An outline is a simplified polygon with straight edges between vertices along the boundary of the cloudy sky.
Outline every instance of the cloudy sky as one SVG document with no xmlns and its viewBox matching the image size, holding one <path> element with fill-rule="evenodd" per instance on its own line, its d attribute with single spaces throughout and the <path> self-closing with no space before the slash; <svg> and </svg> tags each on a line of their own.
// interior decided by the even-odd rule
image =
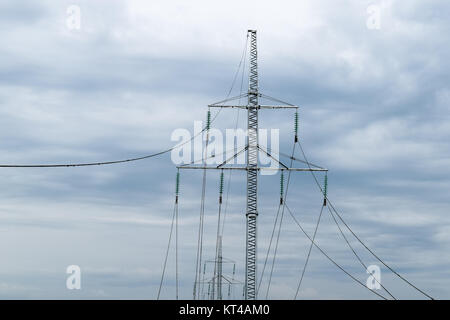
<svg viewBox="0 0 450 320">
<path fill-rule="evenodd" d="M 247 29 L 258 29 L 260 91 L 300 106 L 300 136 L 309 160 L 329 168 L 329 196 L 349 225 L 376 253 L 408 279 L 435 298 L 450 298 L 450 204 L 448 193 L 450 188 L 449 61 L 450 4 L 446 0 L 300 1 L 136 1 L 0 1 L 0 164 L 16 164 L 106 161 L 144 155 L 173 146 L 170 136 L 177 127 L 193 131 L 194 120 L 204 120 L 208 104 L 226 98 L 245 45 Z M 40 169 L 0 168 L 0 298 L 89 298 L 156 299 L 170 225 L 174 196 L 175 166 L 169 154 L 137 162 L 100 167 Z M 180 204 L 180 298 L 191 298 L 195 271 L 196 240 L 201 191 L 201 172 L 182 172 Z M 378 299 L 372 292 L 356 284 L 313 248 L 299 297 L 305 299 Z M 309 244 L 286 214 L 284 221 L 269 298 L 293 299 Z M 224 241 L 224 256 L 236 262 L 237 280 L 243 281 L 245 216 L 244 175 L 237 173 L 231 177 Z M 310 175 L 298 172 L 292 176 L 288 203 L 308 232 L 312 233 L 322 200 Z M 349 250 L 329 214 L 325 211 L 316 242 L 334 259 L 365 284 L 368 275 Z M 279 176 L 260 177 L 259 255 L 260 271 L 279 201 Z M 210 173 L 206 186 L 205 258 L 213 258 L 218 191 L 217 173 Z M 293 112 L 261 111 L 261 127 L 280 129 L 281 149 L 288 154 L 292 148 Z M 398 298 L 425 298 L 386 270 L 356 242 L 349 238 L 366 265 L 377 264 L 381 266 L 381 282 Z M 245 126 L 244 113 L 224 109 L 214 124 L 222 128 Z M 77 264 L 82 270 L 82 290 L 66 289 L 66 267 Z M 172 250 L 161 297 L 174 298 L 174 258 Z M 80 9 L 80 28 L 73 28 L 68 10 L 73 4 Z M 240 298 L 243 289 L 236 284 L 230 296 Z M 239 94 L 239 79 L 232 94 Z M 231 264 L 223 272 L 230 274 Z"/>
</svg>

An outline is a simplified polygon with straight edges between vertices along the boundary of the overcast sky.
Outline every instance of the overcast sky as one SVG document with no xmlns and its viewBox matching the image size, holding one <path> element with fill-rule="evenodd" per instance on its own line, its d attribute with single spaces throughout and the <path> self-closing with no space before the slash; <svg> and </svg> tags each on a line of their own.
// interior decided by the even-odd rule
<svg viewBox="0 0 450 320">
<path fill-rule="evenodd" d="M 329 196 L 349 225 L 380 257 L 424 291 L 437 298 L 450 298 L 450 191 L 449 58 L 450 4 L 446 0 L 362 1 L 129 1 L 0 1 L 0 164 L 14 164 L 107 161 L 144 155 L 173 146 L 170 136 L 177 127 L 192 131 L 195 120 L 205 120 L 208 104 L 226 98 L 245 45 L 247 29 L 258 29 L 260 91 L 300 106 L 300 138 L 310 161 L 329 168 Z M 168 154 L 137 162 L 99 167 L 40 169 L 0 168 L 0 298 L 116 298 L 155 299 L 157 294 L 173 208 L 176 168 Z M 180 203 L 180 298 L 192 298 L 201 190 L 201 172 L 182 172 Z M 313 248 L 299 299 L 378 299 L 373 293 L 357 284 Z M 269 298 L 293 299 L 309 244 L 286 214 Z M 237 280 L 244 281 L 245 175 L 237 173 L 231 177 L 223 250 L 224 256 L 236 262 Z M 311 234 L 323 200 L 309 174 L 294 173 L 289 191 L 289 205 Z M 364 284 L 368 276 L 344 242 L 330 215 L 325 210 L 316 243 Z M 279 200 L 279 176 L 260 177 L 259 230 L 259 272 L 263 261 Z M 217 213 L 218 173 L 211 173 L 207 182 L 205 236 L 205 259 L 213 258 Z M 382 283 L 398 298 L 425 298 L 394 276 L 350 237 L 352 244 L 367 265 L 379 264 Z M 292 147 L 293 112 L 261 111 L 261 127 L 280 129 L 282 152 L 289 153 Z M 66 267 L 77 264 L 82 270 L 81 290 L 66 289 Z M 174 257 L 171 251 L 162 298 L 174 298 Z M 222 128 L 234 128 L 237 110 L 223 110 L 214 124 Z M 72 4 L 81 9 L 80 29 L 70 27 L 68 9 Z M 231 295 L 241 299 L 242 288 L 236 284 Z M 240 112 L 238 124 L 245 127 L 245 115 Z M 232 94 L 239 94 L 239 76 Z M 223 270 L 230 275 L 229 264 Z"/>
</svg>

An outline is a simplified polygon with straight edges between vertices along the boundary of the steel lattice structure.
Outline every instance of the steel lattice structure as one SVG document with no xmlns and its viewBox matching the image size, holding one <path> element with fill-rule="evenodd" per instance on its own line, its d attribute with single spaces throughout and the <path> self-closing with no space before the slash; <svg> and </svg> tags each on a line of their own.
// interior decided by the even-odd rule
<svg viewBox="0 0 450 320">
<path fill-rule="evenodd" d="M 257 272 L 256 268 L 257 246 L 257 218 L 258 214 L 257 207 L 257 180 L 258 150 L 258 81 L 257 58 L 257 43 L 256 30 L 249 30 L 250 42 L 250 70 L 249 79 L 248 102 L 248 125 L 247 144 L 248 148 L 247 153 L 247 183 L 246 228 L 246 264 L 245 287 L 245 296 L 246 300 L 252 300 L 256 299 L 256 276 Z"/>
</svg>

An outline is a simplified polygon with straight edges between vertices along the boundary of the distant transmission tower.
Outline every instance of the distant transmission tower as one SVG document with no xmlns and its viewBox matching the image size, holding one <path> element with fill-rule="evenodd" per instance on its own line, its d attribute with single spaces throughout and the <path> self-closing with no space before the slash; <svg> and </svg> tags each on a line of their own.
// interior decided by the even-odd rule
<svg viewBox="0 0 450 320">
<path fill-rule="evenodd" d="M 255 300 L 257 296 L 257 219 L 258 215 L 257 204 L 258 171 L 263 170 L 310 171 L 327 171 L 327 169 L 319 168 L 291 168 L 286 166 L 274 157 L 279 155 L 272 155 L 266 150 L 259 146 L 258 141 L 258 111 L 261 109 L 299 109 L 296 106 L 262 94 L 258 90 L 257 38 L 256 30 L 248 30 L 248 35 L 250 38 L 250 53 L 249 88 L 247 93 L 243 95 L 225 100 L 208 106 L 210 108 L 236 108 L 247 109 L 248 113 L 247 128 L 247 139 L 245 148 L 218 166 L 194 165 L 182 165 L 177 167 L 180 169 L 245 170 L 247 173 L 247 191 L 246 214 L 246 257 L 245 272 L 244 295 L 246 300 Z M 281 169 L 262 167 L 258 167 L 258 152 L 262 152 L 274 159 L 281 165 Z M 247 151 L 246 166 L 225 166 L 243 151 Z M 242 98 L 245 96 L 249 98 L 247 105 L 224 105 L 223 103 Z M 258 99 L 262 98 L 283 104 L 284 105 L 260 105 Z M 209 131 L 209 122 L 206 127 Z M 297 142 L 297 131 L 295 138 Z"/>
</svg>

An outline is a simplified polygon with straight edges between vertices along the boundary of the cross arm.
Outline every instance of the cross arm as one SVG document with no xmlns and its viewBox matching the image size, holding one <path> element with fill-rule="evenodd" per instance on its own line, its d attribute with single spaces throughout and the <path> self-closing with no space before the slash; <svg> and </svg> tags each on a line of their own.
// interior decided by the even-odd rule
<svg viewBox="0 0 450 320">
<path fill-rule="evenodd" d="M 296 109 L 300 108 L 298 106 L 290 105 L 257 105 L 256 107 L 259 109 Z M 247 109 L 250 107 L 246 105 L 208 105 L 208 107 L 213 108 L 234 108 Z"/>
<path fill-rule="evenodd" d="M 243 171 L 250 170 L 255 170 L 259 171 L 262 170 L 279 171 L 277 170 L 285 171 L 283 170 L 290 171 L 318 171 L 327 172 L 328 170 L 329 169 L 321 168 L 283 168 L 261 167 L 253 167 L 255 168 L 239 167 L 236 166 L 232 167 L 228 167 L 206 166 L 177 166 L 177 168 L 182 169 L 193 169 L 220 170 L 245 170 Z"/>
</svg>

